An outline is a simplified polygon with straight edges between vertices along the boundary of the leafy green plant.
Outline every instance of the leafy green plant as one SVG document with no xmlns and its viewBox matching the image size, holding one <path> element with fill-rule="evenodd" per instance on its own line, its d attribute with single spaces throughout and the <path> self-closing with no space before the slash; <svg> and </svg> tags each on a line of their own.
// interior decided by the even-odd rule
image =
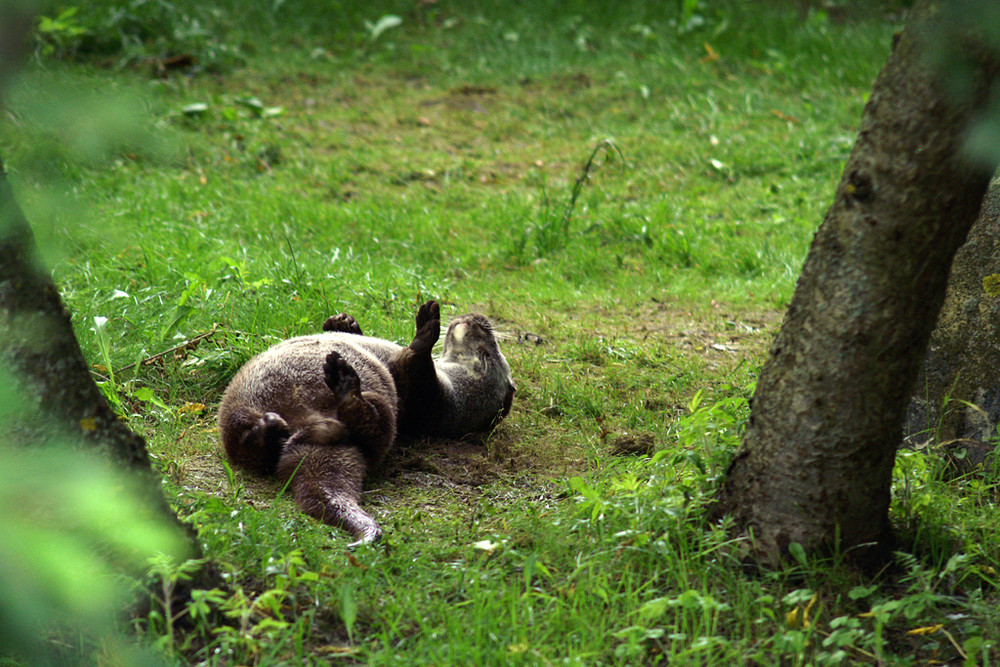
<svg viewBox="0 0 1000 667">
<path fill-rule="evenodd" d="M 39 18 L 35 32 L 39 57 L 67 59 L 114 56 L 121 67 L 152 63 L 162 75 L 174 68 L 221 71 L 243 62 L 239 47 L 224 35 L 227 26 L 226 13 L 219 7 L 210 7 L 182 0 L 134 0 L 125 4 L 97 0 L 83 5 L 63 8 L 54 16 L 43 15 Z"/>
<path fill-rule="evenodd" d="M 93 330 L 103 364 L 98 370 L 106 373 L 106 379 L 97 381 L 97 386 L 114 409 L 120 413 L 123 409 L 123 405 L 119 393 L 119 388 L 115 379 L 111 350 L 110 338 L 107 330 L 108 318 L 101 316 L 95 316 L 93 320 L 94 324 Z"/>
<path fill-rule="evenodd" d="M 267 106 L 258 98 L 251 96 L 240 96 L 229 100 L 223 99 L 216 105 L 204 102 L 195 102 L 184 105 L 180 110 L 180 115 L 187 118 L 206 118 L 211 117 L 211 113 L 215 108 L 215 114 L 217 118 L 234 123 L 242 118 L 238 109 L 245 109 L 244 117 L 259 119 L 273 118 L 284 113 L 284 108 L 280 106 Z"/>
<path fill-rule="evenodd" d="M 178 605 L 175 599 L 175 591 L 179 583 L 191 581 L 192 577 L 205 565 L 206 559 L 179 561 L 170 555 L 160 553 L 149 559 L 148 575 L 154 582 L 158 582 L 161 589 L 159 595 L 153 594 L 154 609 L 149 614 L 148 621 L 153 629 L 158 630 L 160 648 L 171 655 L 176 651 L 175 623 L 184 616 L 189 614 L 193 619 L 204 618 L 208 610 L 207 603 L 219 597 L 200 590 L 198 595 L 193 597 L 189 608 L 176 609 Z"/>
<path fill-rule="evenodd" d="M 604 139 L 597 144 L 584 164 L 579 175 L 574 182 L 565 204 L 561 208 L 550 198 L 544 180 L 539 184 L 540 202 L 536 213 L 538 220 L 525 226 L 520 232 L 516 232 L 509 251 L 511 257 L 521 263 L 531 260 L 543 258 L 566 247 L 570 240 L 572 218 L 584 186 L 590 179 L 590 173 L 595 167 L 598 154 L 605 154 L 605 163 L 610 163 L 616 154 L 624 165 L 625 159 L 619 147 L 611 139 Z"/>
<path fill-rule="evenodd" d="M 273 585 L 260 592 L 250 592 L 238 584 L 231 588 L 193 589 L 185 600 L 176 599 L 175 592 L 178 583 L 190 581 L 191 575 L 204 565 L 204 561 L 177 561 L 168 557 L 158 557 L 150 561 L 148 574 L 153 581 L 160 582 L 161 592 L 153 598 L 154 610 L 148 615 L 146 631 L 156 639 L 157 648 L 169 655 L 178 656 L 192 651 L 211 660 L 260 661 L 280 654 L 288 648 L 290 634 L 308 636 L 316 600 L 299 599 L 298 594 L 305 586 L 315 586 L 320 580 L 319 574 L 309 568 L 300 550 L 293 550 L 282 557 L 267 557 L 263 571 Z M 186 628 L 183 634 L 177 630 L 177 624 L 183 618 Z M 297 613 L 293 619 L 286 618 L 293 612 Z"/>
<path fill-rule="evenodd" d="M 43 56 L 50 56 L 60 58 L 64 58 L 71 55 L 79 46 L 83 38 L 88 32 L 87 28 L 82 25 L 77 17 L 79 7 L 72 6 L 61 9 L 57 15 L 51 16 L 39 15 L 35 28 L 36 54 Z"/>
</svg>

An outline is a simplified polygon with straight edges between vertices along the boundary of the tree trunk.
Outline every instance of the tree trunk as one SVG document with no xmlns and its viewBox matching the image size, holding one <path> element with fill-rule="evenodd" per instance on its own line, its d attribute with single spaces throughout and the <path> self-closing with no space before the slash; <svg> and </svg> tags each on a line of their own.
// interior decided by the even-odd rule
<svg viewBox="0 0 1000 667">
<path fill-rule="evenodd" d="M 904 432 L 910 445 L 934 441 L 952 454 L 951 460 L 966 464 L 958 466 L 963 470 L 982 462 L 992 449 L 990 440 L 996 438 L 1000 415 L 1000 177 L 995 177 L 964 245 L 957 251 L 952 266 L 946 294 L 910 403 Z"/>
<path fill-rule="evenodd" d="M 926 63 L 930 26 L 937 18 L 930 2 L 919 2 L 876 82 L 861 120 L 859 134 L 831 206 L 812 243 L 791 304 L 759 379 L 743 444 L 726 473 L 713 515 L 733 517 L 735 530 L 749 537 L 750 552 L 765 565 L 779 560 L 793 542 L 808 550 L 831 548 L 869 559 L 892 545 L 888 511 L 894 454 L 901 437 L 903 414 L 941 301 L 952 257 L 975 218 L 991 173 L 962 159 L 963 133 L 973 112 L 983 104 L 996 71 L 995 62 L 978 62 L 971 95 L 962 101 L 946 97 L 935 74 Z"/>
<path fill-rule="evenodd" d="M 199 544 L 190 526 L 180 523 L 163 496 L 158 476 L 152 470 L 143 439 L 129 430 L 116 416 L 94 383 L 71 326 L 70 317 L 48 273 L 40 263 L 32 232 L 15 198 L 0 164 L 0 365 L 5 381 L 13 381 L 23 409 L 4 434 L 9 442 L 31 446 L 43 446 L 51 442 L 83 442 L 144 478 L 150 504 L 165 520 L 177 524 L 188 538 L 191 554 L 200 554 Z"/>
</svg>

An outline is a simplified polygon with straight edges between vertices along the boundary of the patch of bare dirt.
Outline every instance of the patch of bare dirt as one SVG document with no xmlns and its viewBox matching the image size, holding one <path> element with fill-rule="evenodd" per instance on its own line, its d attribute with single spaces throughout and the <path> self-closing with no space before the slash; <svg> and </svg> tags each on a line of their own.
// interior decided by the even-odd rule
<svg viewBox="0 0 1000 667">
<path fill-rule="evenodd" d="M 166 472 L 173 482 L 185 488 L 222 498 L 233 498 L 236 490 L 230 485 L 225 469 L 221 450 L 208 453 L 193 455 L 169 465 Z M 261 509 L 268 508 L 280 489 L 276 479 L 253 474 L 235 469 L 235 481 L 242 489 L 242 497 L 254 507 Z"/>
<path fill-rule="evenodd" d="M 630 335 L 643 340 L 655 335 L 675 341 L 678 349 L 711 356 L 715 353 L 742 356 L 758 356 L 765 352 L 776 332 L 783 316 L 783 311 L 751 311 L 741 312 L 731 311 L 723 305 L 712 302 L 711 310 L 696 313 L 677 309 L 674 304 L 652 301 L 625 322 L 625 329 Z"/>
<path fill-rule="evenodd" d="M 651 456 L 655 450 L 655 439 L 650 433 L 641 433 L 636 435 L 632 435 L 626 434 L 613 438 L 610 443 L 610 453 L 617 456 Z"/>
<path fill-rule="evenodd" d="M 457 485 L 478 487 L 497 478 L 497 471 L 486 455 L 486 446 L 479 441 L 432 439 L 427 438 L 416 441 L 398 443 L 390 452 L 380 471 L 382 477 L 387 480 L 404 479 L 419 479 L 431 486 L 452 486 Z"/>
<path fill-rule="evenodd" d="M 504 429 L 500 429 L 491 436 L 479 435 L 459 440 L 438 438 L 400 439 L 390 451 L 382 465 L 371 476 L 367 485 L 373 491 L 387 491 L 395 485 L 413 485 L 431 488 L 443 488 L 455 492 L 470 492 L 499 479 L 522 476 L 531 466 L 531 462 L 513 448 L 513 436 Z M 179 486 L 222 498 L 232 499 L 236 491 L 229 482 L 225 469 L 223 453 L 220 449 L 186 457 L 167 466 L 166 474 Z M 260 510 L 269 507 L 282 488 L 274 477 L 266 477 L 235 469 L 235 483 L 241 488 L 240 498 Z"/>
<path fill-rule="evenodd" d="M 526 472 L 531 465 L 511 447 L 512 440 L 504 428 L 489 436 L 482 434 L 468 436 L 463 439 L 427 438 L 411 439 L 401 438 L 390 451 L 376 475 L 383 480 L 393 482 L 401 480 L 429 486 L 460 487 L 477 488 L 497 480 Z"/>
</svg>

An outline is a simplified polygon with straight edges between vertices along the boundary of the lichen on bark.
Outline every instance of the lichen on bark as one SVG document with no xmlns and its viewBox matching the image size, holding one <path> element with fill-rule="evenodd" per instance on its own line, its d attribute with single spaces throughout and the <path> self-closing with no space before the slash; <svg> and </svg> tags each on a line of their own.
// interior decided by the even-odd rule
<svg viewBox="0 0 1000 667">
<path fill-rule="evenodd" d="M 964 245 L 957 251 L 951 269 L 945 300 L 939 313 L 909 406 L 905 428 L 905 440 L 908 445 L 920 445 L 931 442 L 943 449 L 953 461 L 967 469 L 982 462 L 992 450 L 1000 420 L 1000 177 L 995 177 Z"/>
</svg>

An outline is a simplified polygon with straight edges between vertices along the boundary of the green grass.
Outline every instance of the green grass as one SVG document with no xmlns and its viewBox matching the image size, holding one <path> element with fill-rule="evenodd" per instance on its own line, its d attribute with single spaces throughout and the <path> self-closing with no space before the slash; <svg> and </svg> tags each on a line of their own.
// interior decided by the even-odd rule
<svg viewBox="0 0 1000 667">
<path fill-rule="evenodd" d="M 202 615 L 172 644 L 155 614 L 143 631 L 147 639 L 190 662 L 212 664 L 554 664 L 794 664 L 996 661 L 998 546 L 993 469 L 949 480 L 933 451 L 901 456 L 893 513 L 902 535 L 899 566 L 876 581 L 829 560 L 793 562 L 781 573 L 745 574 L 723 527 L 705 525 L 702 512 L 738 441 L 756 373 L 842 168 L 867 94 L 897 26 L 883 17 L 834 22 L 821 15 L 712 2 L 697 5 L 705 26 L 683 31 L 677 7 L 652 3 L 554 3 L 535 9 L 490 2 L 368 5 L 287 1 L 266 9 L 162 3 L 147 25 L 209 26 L 211 40 L 172 38 L 170 29 L 121 48 L 96 39 L 81 44 L 76 60 L 35 62 L 9 100 L 11 114 L 0 127 L 10 176 L 61 288 L 86 355 L 107 378 L 105 350 L 116 376 L 103 384 L 134 428 L 144 434 L 179 511 L 194 523 L 227 584 L 189 603 Z M 483 442 L 406 442 L 371 482 L 363 502 L 387 528 L 386 545 L 347 552 L 347 537 L 304 517 L 273 483 L 223 469 L 213 415 L 224 386 L 241 363 L 280 338 L 317 331 L 328 314 L 350 311 L 369 333 L 402 342 L 411 337 L 416 304 L 438 298 L 449 315 L 480 309 L 496 321 L 519 388 L 511 416 Z M 170 49 L 195 49 L 204 71 L 150 78 L 148 62 Z M 139 119 L 86 123 L 96 105 L 134 98 Z M 77 20 L 118 38 L 142 32 L 101 26 L 102 4 L 90 3 Z M 390 12 L 404 20 L 371 41 L 363 24 Z M 607 139 L 619 150 L 599 151 L 568 217 L 571 193 L 593 151 Z M 141 361 L 208 332 L 213 334 L 145 365 Z M 613 453 L 651 440 L 653 457 Z M 105 349 L 94 331 L 94 317 L 107 317 Z M 79 103 L 59 104 L 68 88 Z"/>
</svg>

